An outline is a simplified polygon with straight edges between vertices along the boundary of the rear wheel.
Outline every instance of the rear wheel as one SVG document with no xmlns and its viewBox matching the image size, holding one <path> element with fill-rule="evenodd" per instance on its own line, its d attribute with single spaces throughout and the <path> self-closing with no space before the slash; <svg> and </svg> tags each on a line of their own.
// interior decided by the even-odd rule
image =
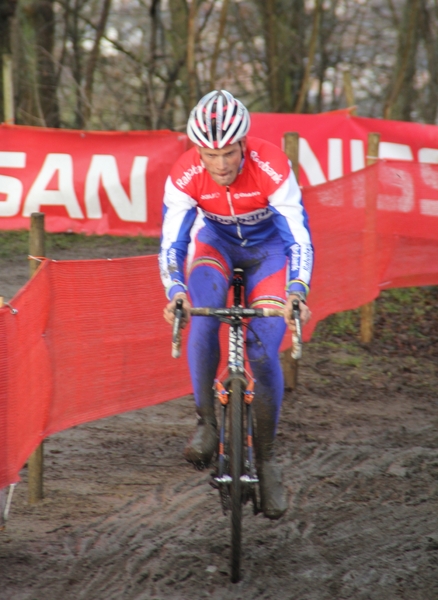
<svg viewBox="0 0 438 600">
<path fill-rule="evenodd" d="M 243 383 L 241 379 L 236 378 L 232 380 L 230 388 L 231 394 L 230 427 L 230 472 L 232 480 L 230 493 L 231 497 L 231 581 L 234 583 L 240 581 L 241 545 L 242 495 L 242 483 L 240 478 L 243 473 L 243 397 L 244 390 Z"/>
</svg>

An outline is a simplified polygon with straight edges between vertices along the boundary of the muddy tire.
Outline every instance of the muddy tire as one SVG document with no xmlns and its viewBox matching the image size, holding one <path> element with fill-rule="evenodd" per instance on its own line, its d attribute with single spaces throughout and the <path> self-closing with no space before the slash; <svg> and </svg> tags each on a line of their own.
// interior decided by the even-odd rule
<svg viewBox="0 0 438 600">
<path fill-rule="evenodd" d="M 236 378 L 231 383 L 230 439 L 230 472 L 232 480 L 230 493 L 231 497 L 231 580 L 234 584 L 240 580 L 241 548 L 242 528 L 242 486 L 240 478 L 243 472 L 243 385 L 241 380 Z"/>
</svg>

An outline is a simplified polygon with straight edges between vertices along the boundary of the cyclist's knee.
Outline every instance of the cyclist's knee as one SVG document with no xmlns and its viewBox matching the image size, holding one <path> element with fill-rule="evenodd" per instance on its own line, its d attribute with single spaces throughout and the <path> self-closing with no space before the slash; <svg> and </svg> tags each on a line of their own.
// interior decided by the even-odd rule
<svg viewBox="0 0 438 600">
<path fill-rule="evenodd" d="M 228 281 L 223 273 L 218 269 L 204 265 L 199 265 L 192 270 L 189 277 L 188 284 L 189 291 L 192 301 L 195 306 L 204 306 L 217 307 L 224 306 L 226 301 L 228 288 Z"/>
<path fill-rule="evenodd" d="M 247 352 L 250 359 L 258 359 L 267 362 L 276 358 L 285 332 L 285 325 L 283 317 L 277 317 L 268 319 L 253 319 L 247 332 Z"/>
</svg>

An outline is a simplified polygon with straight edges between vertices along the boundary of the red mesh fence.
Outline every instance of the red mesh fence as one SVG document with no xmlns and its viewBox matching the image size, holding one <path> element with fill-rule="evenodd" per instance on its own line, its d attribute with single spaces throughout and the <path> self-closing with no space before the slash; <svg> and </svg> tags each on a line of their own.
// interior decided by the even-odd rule
<svg viewBox="0 0 438 600">
<path fill-rule="evenodd" d="M 0 488 L 18 479 L 18 472 L 31 452 L 48 435 L 80 423 L 170 400 L 191 391 L 185 352 L 179 362 L 170 358 L 170 330 L 161 317 L 165 300 L 159 276 L 156 256 L 111 260 L 69 261 L 45 261 L 37 274 L 11 302 L 18 314 L 5 307 L 0 310 Z M 432 187 L 438 180 L 438 166 L 403 163 L 380 164 L 328 184 L 304 190 L 304 196 L 313 234 L 316 258 L 310 305 L 314 316 L 312 324 L 305 333 L 308 340 L 317 322 L 332 313 L 357 307 L 375 298 L 382 288 L 438 284 L 438 195 Z M 286 335 L 284 347 L 290 344 Z"/>
</svg>

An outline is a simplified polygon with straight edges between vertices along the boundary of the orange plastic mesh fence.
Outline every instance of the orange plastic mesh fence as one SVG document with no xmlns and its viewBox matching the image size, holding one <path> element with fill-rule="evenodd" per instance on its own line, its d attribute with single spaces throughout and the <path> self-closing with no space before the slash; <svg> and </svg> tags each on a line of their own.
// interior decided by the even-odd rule
<svg viewBox="0 0 438 600">
<path fill-rule="evenodd" d="M 13 315 L 9 307 L 0 308 L 0 488 L 18 479 L 19 469 L 44 437 L 73 425 L 176 398 L 191 391 L 185 352 L 179 362 L 170 358 L 171 332 L 161 317 L 165 300 L 159 276 L 156 256 L 111 260 L 69 261 L 45 261 L 36 275 L 10 303 L 19 312 Z M 383 287 L 438 284 L 438 166 L 404 163 L 382 163 L 341 179 L 303 191 L 315 244 L 316 258 L 310 304 L 314 317 L 305 334 L 308 340 L 317 321 L 332 313 L 357 307 L 375 298 Z M 284 347 L 290 344 L 285 336 Z"/>
<path fill-rule="evenodd" d="M 434 285 L 438 283 L 438 165 L 401 162 L 387 162 L 381 161 L 373 166 L 329 183 L 304 190 L 304 202 L 308 211 L 315 249 L 315 265 L 310 303 L 314 317 L 306 332 L 307 340 L 318 321 L 333 313 L 358 307 L 376 298 L 382 289 L 400 287 Z"/>
</svg>

